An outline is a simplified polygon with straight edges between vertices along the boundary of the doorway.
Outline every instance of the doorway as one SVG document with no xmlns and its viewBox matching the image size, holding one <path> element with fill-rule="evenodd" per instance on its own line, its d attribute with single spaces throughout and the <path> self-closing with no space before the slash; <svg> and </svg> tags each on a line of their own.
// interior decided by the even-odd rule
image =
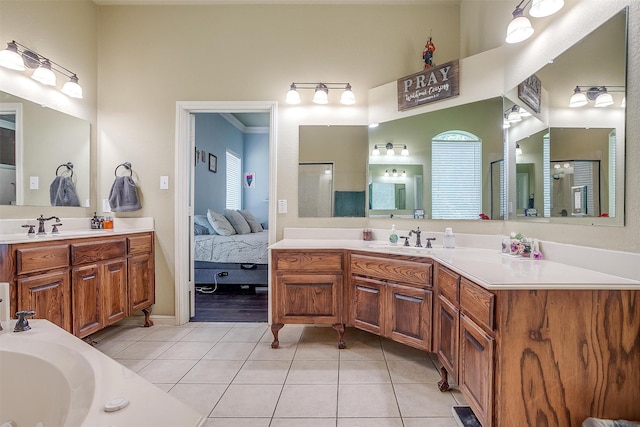
<svg viewBox="0 0 640 427">
<path fill-rule="evenodd" d="M 196 146 L 195 141 L 195 121 L 194 114 L 205 113 L 230 114 L 235 113 L 269 113 L 269 194 L 275 194 L 276 184 L 275 168 L 277 103 L 273 101 L 267 102 L 254 102 L 178 101 L 176 107 L 175 182 L 175 290 L 175 324 L 186 324 L 195 311 L 194 246 L 194 170 Z M 269 198 L 268 203 L 268 244 L 275 242 L 275 205 Z M 269 306 L 271 297 L 269 292 Z"/>
</svg>

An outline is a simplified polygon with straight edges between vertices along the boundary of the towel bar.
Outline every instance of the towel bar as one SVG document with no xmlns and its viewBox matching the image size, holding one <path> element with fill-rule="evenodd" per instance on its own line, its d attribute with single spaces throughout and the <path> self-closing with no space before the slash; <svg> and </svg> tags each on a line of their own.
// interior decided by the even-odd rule
<svg viewBox="0 0 640 427">
<path fill-rule="evenodd" d="M 60 176 L 58 175 L 60 168 L 65 167 L 66 167 L 68 171 L 71 171 L 71 176 L 69 177 L 73 177 L 73 166 L 72 162 L 67 162 L 66 164 L 62 164 L 57 167 L 55 176 Z"/>
<path fill-rule="evenodd" d="M 132 176 L 132 167 L 130 162 L 124 162 L 116 167 L 114 171 L 114 173 L 116 177 L 118 176 L 117 174 L 118 168 L 123 167 L 130 172 L 130 176 Z"/>
</svg>

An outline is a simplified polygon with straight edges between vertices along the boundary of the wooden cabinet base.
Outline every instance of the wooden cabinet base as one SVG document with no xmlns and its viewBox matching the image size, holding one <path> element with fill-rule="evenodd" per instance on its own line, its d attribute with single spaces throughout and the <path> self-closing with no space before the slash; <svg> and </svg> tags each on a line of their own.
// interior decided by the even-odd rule
<svg viewBox="0 0 640 427">
<path fill-rule="evenodd" d="M 346 345 L 344 339 L 344 334 L 346 330 L 346 325 L 338 323 L 331 326 L 338 334 L 338 349 L 345 349 Z M 272 348 L 275 349 L 279 348 L 279 339 L 278 337 L 280 329 L 284 327 L 284 323 L 275 323 L 271 325 L 271 330 L 274 337 L 274 340 L 271 345 Z"/>
<path fill-rule="evenodd" d="M 144 323 L 144 327 L 149 327 L 154 325 L 153 321 L 150 318 L 151 313 L 152 309 L 151 307 L 143 309 L 142 310 L 143 314 L 144 312 L 145 318 Z"/>
</svg>

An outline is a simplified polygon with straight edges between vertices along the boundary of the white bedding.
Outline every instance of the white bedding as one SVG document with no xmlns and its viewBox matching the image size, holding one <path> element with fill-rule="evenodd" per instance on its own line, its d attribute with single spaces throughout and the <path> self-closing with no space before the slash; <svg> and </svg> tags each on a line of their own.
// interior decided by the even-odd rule
<svg viewBox="0 0 640 427">
<path fill-rule="evenodd" d="M 268 264 L 268 230 L 262 232 L 228 236 L 212 235 L 196 235 L 194 247 L 195 251 L 195 261 L 201 261 L 227 263 L 243 263 Z"/>
</svg>

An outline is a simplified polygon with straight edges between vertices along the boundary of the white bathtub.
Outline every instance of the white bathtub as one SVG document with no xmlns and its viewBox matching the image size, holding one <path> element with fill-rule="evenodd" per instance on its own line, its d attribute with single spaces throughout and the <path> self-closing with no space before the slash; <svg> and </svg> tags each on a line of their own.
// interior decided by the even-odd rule
<svg viewBox="0 0 640 427">
<path fill-rule="evenodd" d="M 18 333 L 12 332 L 13 322 L 3 322 L 4 331 L 0 332 L 0 426 L 11 421 L 15 427 L 96 427 L 102 426 L 133 427 L 149 426 L 160 427 L 204 426 L 206 418 L 92 347 L 45 320 L 31 320 L 32 330 Z M 108 412 L 104 410 L 105 403 L 124 396 L 131 403 L 120 411 Z"/>
</svg>

